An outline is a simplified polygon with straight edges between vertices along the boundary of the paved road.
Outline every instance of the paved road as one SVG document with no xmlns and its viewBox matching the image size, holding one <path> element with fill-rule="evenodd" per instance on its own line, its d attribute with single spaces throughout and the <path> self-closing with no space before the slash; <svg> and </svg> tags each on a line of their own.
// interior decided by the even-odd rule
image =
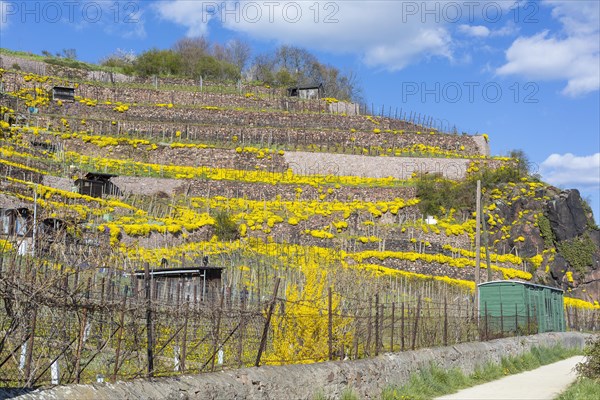
<svg viewBox="0 0 600 400">
<path fill-rule="evenodd" d="M 555 398 L 569 386 L 576 378 L 574 370 L 575 365 L 585 358 L 581 356 L 576 356 L 558 362 L 541 367 L 537 369 L 505 377 L 498 380 L 477 386 L 462 390 L 456 393 L 437 398 L 436 400 L 550 400 Z"/>
</svg>

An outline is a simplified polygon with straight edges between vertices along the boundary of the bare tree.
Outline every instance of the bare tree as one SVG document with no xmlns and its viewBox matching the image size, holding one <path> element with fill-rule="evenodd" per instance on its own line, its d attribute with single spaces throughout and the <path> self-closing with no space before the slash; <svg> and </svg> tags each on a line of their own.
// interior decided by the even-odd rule
<svg viewBox="0 0 600 400">
<path fill-rule="evenodd" d="M 361 87 L 356 72 L 351 70 L 345 73 L 338 72 L 335 76 L 335 81 L 333 82 L 326 81 L 326 94 L 329 89 L 330 96 L 345 100 L 350 100 L 354 102 L 360 102 L 363 100 Z"/>
<path fill-rule="evenodd" d="M 202 37 L 197 37 L 195 38 L 183 38 L 177 41 L 173 46 L 173 50 L 180 53 L 190 53 L 192 52 L 200 54 L 205 54 L 209 53 L 211 47 L 210 43 L 206 38 Z"/>
<path fill-rule="evenodd" d="M 105 66 L 116 67 L 132 67 L 137 58 L 133 50 L 128 51 L 120 49 L 117 49 L 115 52 L 102 59 L 100 63 Z"/>
<path fill-rule="evenodd" d="M 212 50 L 211 53 L 213 57 L 220 61 L 228 61 L 227 56 L 227 52 L 225 46 L 222 45 L 218 43 L 216 43 L 212 46 Z"/>
<path fill-rule="evenodd" d="M 315 56 L 310 53 L 306 50 L 298 47 L 285 45 L 278 48 L 275 53 L 275 58 L 279 67 L 285 69 L 289 72 L 296 84 L 304 84 L 311 83 L 310 71 L 318 61 Z"/>
<path fill-rule="evenodd" d="M 67 59 L 76 60 L 77 58 L 77 53 L 76 49 L 72 48 L 68 48 L 70 49 L 63 49 L 62 52 L 62 57 Z"/>
<path fill-rule="evenodd" d="M 284 86 L 289 85 L 323 84 L 326 96 L 333 97 L 343 100 L 359 101 L 362 97 L 355 72 L 343 73 L 335 67 L 321 63 L 315 56 L 306 50 L 298 47 L 284 45 L 277 48 L 273 54 L 264 54 L 256 57 L 248 72 L 251 79 L 255 79 L 266 83 Z"/>
<path fill-rule="evenodd" d="M 240 72 L 244 70 L 249 59 L 251 55 L 251 49 L 248 43 L 238 39 L 228 41 L 225 49 L 226 53 L 227 61 L 232 64 L 238 67 Z"/>
<path fill-rule="evenodd" d="M 255 80 L 267 83 L 274 83 L 275 77 L 275 62 L 274 58 L 270 55 L 266 54 L 261 54 L 256 57 L 253 64 L 250 68 L 249 74 L 252 80 Z"/>
</svg>

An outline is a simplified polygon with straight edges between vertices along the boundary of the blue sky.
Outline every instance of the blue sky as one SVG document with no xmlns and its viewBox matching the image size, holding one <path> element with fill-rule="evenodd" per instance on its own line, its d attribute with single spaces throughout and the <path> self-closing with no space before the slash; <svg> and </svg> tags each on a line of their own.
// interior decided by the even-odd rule
<svg viewBox="0 0 600 400">
<path fill-rule="evenodd" d="M 545 181 L 563 188 L 577 188 L 591 201 L 597 221 L 600 214 L 600 2 L 570 0 L 513 1 L 240 1 L 197 1 L 185 0 L 163 1 L 18 1 L 0 0 L 0 47 L 37 53 L 46 50 L 54 53 L 74 47 L 80 60 L 96 62 L 118 49 L 140 53 L 152 47 L 169 48 L 181 37 L 203 35 L 213 42 L 223 43 L 235 37 L 250 42 L 255 55 L 270 51 L 281 43 L 305 47 L 325 62 L 358 74 L 365 101 L 379 109 L 410 111 L 433 117 L 437 124 L 471 133 L 489 133 L 493 154 L 505 154 L 512 149 L 524 149 Z"/>
</svg>

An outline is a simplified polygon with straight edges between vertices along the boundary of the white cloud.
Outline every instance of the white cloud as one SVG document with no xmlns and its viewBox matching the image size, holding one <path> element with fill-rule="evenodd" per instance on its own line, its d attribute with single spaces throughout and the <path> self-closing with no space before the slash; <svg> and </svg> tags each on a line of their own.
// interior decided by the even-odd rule
<svg viewBox="0 0 600 400">
<path fill-rule="evenodd" d="M 324 0 L 306 1 L 238 1 L 226 0 L 222 2 L 179 0 L 154 2 L 152 8 L 163 20 L 169 21 L 186 28 L 188 36 L 207 35 L 214 23 L 251 38 L 304 47 L 309 49 L 340 54 L 351 54 L 359 56 L 367 66 L 393 70 L 400 70 L 410 64 L 434 57 L 445 58 L 453 63 L 461 57 L 454 54 L 463 45 L 452 35 L 459 32 L 464 37 L 486 38 L 516 35 L 520 29 L 512 20 L 514 3 L 488 0 L 477 2 L 459 2 L 444 0 L 432 2 L 364 0 L 332 2 Z M 534 36 L 533 38 L 519 38 L 507 53 L 507 64 L 497 71 L 502 74 L 536 74 L 538 65 L 532 66 L 524 46 L 532 44 L 542 45 L 553 37 Z M 588 57 L 582 61 L 581 56 L 589 54 L 591 50 L 574 47 L 580 50 L 570 57 L 579 65 L 575 68 L 560 68 L 562 80 L 568 72 L 569 85 L 565 92 L 571 94 L 588 91 L 596 85 L 590 70 L 596 60 Z M 585 16 L 574 7 L 548 0 L 548 5 L 554 8 L 554 17 L 560 20 L 565 27 L 578 26 L 570 20 L 580 20 Z M 490 19 L 496 12 L 505 17 L 494 23 Z M 589 32 L 589 29 L 574 28 L 572 32 Z M 548 42 L 543 51 L 556 43 Z M 567 42 L 565 47 L 570 49 L 573 43 Z M 541 62 L 549 62 L 544 55 Z M 463 16 L 457 20 L 456 15 Z"/>
<path fill-rule="evenodd" d="M 490 36 L 495 37 L 503 37 L 515 35 L 519 32 L 520 29 L 513 20 L 509 20 L 506 24 L 506 25 L 499 29 L 493 30 L 491 31 Z"/>
<path fill-rule="evenodd" d="M 471 26 L 472 25 L 460 24 L 458 31 L 469 36 L 484 38 L 490 35 L 490 29 L 485 26 L 481 25 Z"/>
<path fill-rule="evenodd" d="M 518 37 L 506 52 L 507 62 L 495 71 L 501 75 L 521 75 L 531 79 L 554 80 L 566 80 L 567 84 L 562 93 L 569 96 L 576 96 L 592 92 L 600 89 L 600 26 L 599 22 L 600 2 L 596 1 L 556 1 L 546 1 L 546 4 L 553 6 L 552 15 L 561 22 L 563 28 L 561 34 L 551 34 L 546 30 L 529 37 Z"/>
<path fill-rule="evenodd" d="M 411 1 L 346 1 L 340 2 L 318 1 L 311 2 L 285 1 L 280 2 L 258 1 L 243 2 L 225 1 L 225 8 L 220 8 L 216 14 L 207 8 L 207 4 L 218 4 L 197 1 L 176 0 L 168 3 L 158 2 L 154 8 L 162 19 L 170 21 L 185 27 L 189 36 L 207 35 L 211 21 L 218 21 L 226 28 L 256 39 L 272 41 L 341 54 L 356 54 L 369 66 L 398 70 L 423 58 L 436 57 L 452 59 L 451 38 L 443 18 L 437 20 L 435 15 L 423 19 L 422 3 Z"/>
<path fill-rule="evenodd" d="M 588 156 L 576 156 L 570 153 L 562 154 L 554 154 L 551 155 L 540 164 L 540 172 L 544 180 L 554 185 L 561 186 L 581 186 L 593 188 L 600 188 L 600 153 L 596 153 Z"/>
<path fill-rule="evenodd" d="M 414 33 L 404 39 L 402 45 L 395 43 L 384 43 L 369 47 L 364 49 L 364 61 L 367 65 L 377 67 L 384 67 L 392 71 L 401 69 L 422 57 L 439 56 L 451 59 L 450 41 L 449 37 L 444 29 L 440 28 L 438 29 L 424 29 Z"/>
<path fill-rule="evenodd" d="M 170 2 L 159 1 L 153 5 L 159 16 L 164 19 L 186 27 L 188 29 L 187 36 L 200 36 L 207 35 L 208 31 L 208 22 L 215 17 L 214 12 L 217 2 L 190 1 L 186 0 L 175 0 Z"/>
<path fill-rule="evenodd" d="M 597 34 L 600 27 L 600 5 L 597 0 L 581 0 L 577 1 L 569 0 L 545 0 L 544 4 L 553 7 L 552 12 L 552 16 L 560 21 L 563 25 L 564 30 L 570 35 L 578 35 Z"/>
</svg>

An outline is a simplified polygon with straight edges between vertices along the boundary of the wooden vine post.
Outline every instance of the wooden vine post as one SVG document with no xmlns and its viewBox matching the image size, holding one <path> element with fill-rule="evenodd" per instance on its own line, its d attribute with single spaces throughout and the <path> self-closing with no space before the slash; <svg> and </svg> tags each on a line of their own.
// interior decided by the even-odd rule
<svg viewBox="0 0 600 400">
<path fill-rule="evenodd" d="M 278 276 L 275 281 L 274 291 L 273 292 L 273 296 L 270 302 L 264 327 L 261 339 L 257 356 L 255 364 L 256 367 L 260 366 L 260 361 L 264 350 L 266 346 L 267 339 L 270 322 L 272 314 L 273 313 L 277 297 L 278 290 L 280 282 L 280 278 Z"/>
</svg>

